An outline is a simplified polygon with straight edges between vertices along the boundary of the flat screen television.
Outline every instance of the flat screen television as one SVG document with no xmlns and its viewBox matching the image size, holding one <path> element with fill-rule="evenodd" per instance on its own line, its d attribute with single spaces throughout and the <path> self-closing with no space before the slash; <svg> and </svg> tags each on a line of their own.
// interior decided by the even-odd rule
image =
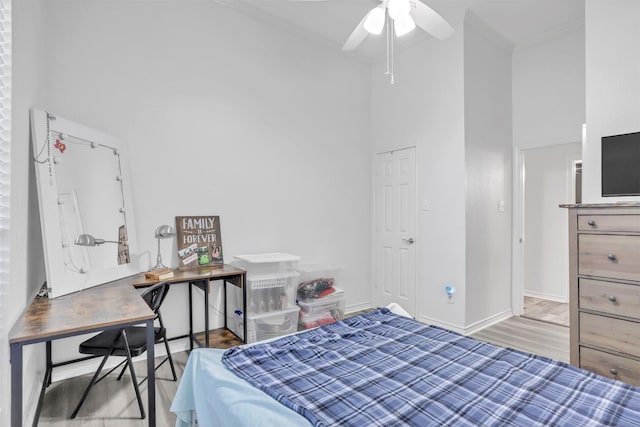
<svg viewBox="0 0 640 427">
<path fill-rule="evenodd" d="M 640 132 L 626 134 L 602 137 L 601 155 L 602 187 L 602 197 L 627 196 L 635 196 L 640 195 Z"/>
</svg>

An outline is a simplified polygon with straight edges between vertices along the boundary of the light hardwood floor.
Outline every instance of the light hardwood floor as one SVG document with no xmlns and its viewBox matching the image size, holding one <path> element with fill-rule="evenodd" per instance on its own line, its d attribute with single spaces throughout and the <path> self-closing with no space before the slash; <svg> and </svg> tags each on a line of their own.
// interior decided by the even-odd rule
<svg viewBox="0 0 640 427">
<path fill-rule="evenodd" d="M 569 362 L 569 328 L 555 324 L 519 317 L 513 317 L 491 326 L 471 335 L 472 338 L 489 342 L 493 344 L 544 356 L 560 361 Z"/>
<path fill-rule="evenodd" d="M 46 395 L 40 419 L 39 426 L 123 427 L 147 426 L 147 420 L 141 420 L 132 385 L 128 376 L 118 383 L 113 374 L 94 387 L 76 419 L 70 421 L 68 418 L 90 379 L 89 375 L 57 382 L 50 386 Z M 476 333 L 471 337 L 500 345 L 553 358 L 557 360 L 569 361 L 569 345 L 568 328 L 545 322 L 541 322 L 517 317 L 513 317 Z M 169 411 L 178 383 L 163 378 L 170 378 L 169 366 L 165 363 L 158 371 L 156 385 L 157 426 L 166 427 L 175 425 L 175 416 Z M 187 351 L 173 354 L 179 379 L 181 378 L 188 356 Z M 145 363 L 136 364 L 136 372 L 142 373 L 146 372 Z M 146 406 L 146 381 L 141 388 L 145 405 Z"/>
<path fill-rule="evenodd" d="M 558 324 L 569 328 L 569 304 L 531 297 L 524 297 L 524 308 L 522 316 L 527 318 Z"/>
<path fill-rule="evenodd" d="M 140 427 L 149 425 L 147 419 L 140 419 L 140 414 L 130 377 L 124 376 L 121 381 L 116 381 L 117 372 L 109 376 L 94 386 L 76 418 L 72 420 L 68 418 L 80 399 L 83 392 L 91 377 L 87 375 L 56 382 L 49 387 L 45 397 L 40 418 L 39 426 L 71 426 L 94 427 Z M 173 358 L 179 382 L 170 381 L 171 373 L 168 363 L 163 364 L 156 373 L 156 418 L 158 427 L 175 427 L 176 416 L 168 410 L 175 394 L 188 357 L 188 352 L 173 353 Z M 146 372 L 146 361 L 135 363 L 136 374 L 144 376 Z M 145 410 L 147 406 L 147 385 L 146 380 L 140 387 Z"/>
</svg>

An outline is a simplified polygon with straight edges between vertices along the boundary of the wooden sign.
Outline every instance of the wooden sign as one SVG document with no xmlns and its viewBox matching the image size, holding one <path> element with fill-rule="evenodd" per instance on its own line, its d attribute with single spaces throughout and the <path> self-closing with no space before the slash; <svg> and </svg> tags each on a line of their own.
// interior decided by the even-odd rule
<svg viewBox="0 0 640 427">
<path fill-rule="evenodd" d="M 223 261 L 222 244 L 221 237 L 219 216 L 175 216 L 176 225 L 177 243 L 180 269 L 196 268 L 208 266 L 222 265 Z"/>
</svg>

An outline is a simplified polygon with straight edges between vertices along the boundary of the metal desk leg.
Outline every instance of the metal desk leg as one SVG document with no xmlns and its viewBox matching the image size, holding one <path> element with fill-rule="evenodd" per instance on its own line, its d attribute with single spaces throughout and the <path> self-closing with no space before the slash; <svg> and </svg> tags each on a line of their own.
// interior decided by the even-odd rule
<svg viewBox="0 0 640 427">
<path fill-rule="evenodd" d="M 46 341 L 46 366 L 50 373 L 51 373 L 53 368 L 52 359 L 52 345 L 51 341 Z M 47 387 L 51 385 L 52 382 L 51 375 L 49 375 L 49 379 L 47 383 Z"/>
<path fill-rule="evenodd" d="M 223 303 L 224 323 L 224 328 L 227 329 L 227 280 L 223 278 Z"/>
<path fill-rule="evenodd" d="M 247 342 L 247 326 L 248 322 L 247 303 L 246 280 L 246 275 L 244 272 L 241 276 L 241 280 L 243 299 L 243 339 L 246 344 Z"/>
<path fill-rule="evenodd" d="M 192 292 L 193 282 L 189 282 L 188 286 L 189 288 L 189 333 L 190 347 L 190 351 L 194 350 L 193 349 L 193 313 L 192 296 Z"/>
<path fill-rule="evenodd" d="M 22 361 L 23 351 L 21 343 L 10 344 L 11 381 L 11 427 L 22 427 L 23 398 L 22 381 L 22 368 L 23 370 Z"/>
<path fill-rule="evenodd" d="M 148 423 L 149 427 L 156 427 L 155 382 L 154 351 L 155 340 L 154 325 L 153 319 L 149 319 L 146 324 L 147 352 L 147 373 L 148 395 L 148 417 L 149 415 Z"/>
<path fill-rule="evenodd" d="M 208 279 L 203 281 L 203 287 L 205 298 L 205 347 L 209 349 L 209 297 L 210 283 Z"/>
<path fill-rule="evenodd" d="M 37 427 L 41 410 L 45 395 L 46 390 L 51 383 L 52 369 L 53 369 L 52 362 L 52 358 L 51 341 L 46 341 L 46 367 L 44 376 L 39 397 L 37 404 L 33 422 L 32 426 Z"/>
</svg>

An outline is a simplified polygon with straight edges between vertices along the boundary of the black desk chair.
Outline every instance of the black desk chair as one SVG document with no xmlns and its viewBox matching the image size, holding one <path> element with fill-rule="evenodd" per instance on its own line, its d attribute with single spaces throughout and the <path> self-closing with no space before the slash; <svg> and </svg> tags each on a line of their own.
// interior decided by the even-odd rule
<svg viewBox="0 0 640 427">
<path fill-rule="evenodd" d="M 133 326 L 117 330 L 107 330 L 79 344 L 79 353 L 104 356 L 91 381 L 87 387 L 79 403 L 72 413 L 71 418 L 75 418 L 79 410 L 86 399 L 92 387 L 112 372 L 124 364 L 122 371 L 116 380 L 120 380 L 127 367 L 129 368 L 142 419 L 146 417 L 136 376 L 131 357 L 139 356 L 147 350 L 146 339 L 146 326 Z M 172 369 L 173 381 L 178 381 L 166 336 L 166 332 L 160 312 L 160 307 L 169 290 L 169 283 L 159 283 L 145 290 L 141 295 L 156 315 L 160 327 L 154 327 L 155 343 L 164 342 L 167 354 L 166 358 L 155 367 L 155 371 L 168 360 Z M 97 380 L 109 356 L 116 356 L 127 357 L 125 359 Z M 144 382 L 145 378 L 140 383 Z"/>
</svg>

